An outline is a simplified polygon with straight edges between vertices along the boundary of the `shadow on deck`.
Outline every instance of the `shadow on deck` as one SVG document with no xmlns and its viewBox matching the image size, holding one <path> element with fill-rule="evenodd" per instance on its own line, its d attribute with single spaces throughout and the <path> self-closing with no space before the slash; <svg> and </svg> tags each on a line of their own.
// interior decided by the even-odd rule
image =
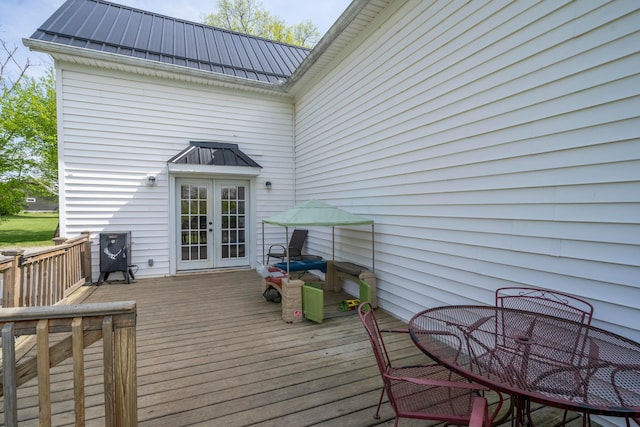
<svg viewBox="0 0 640 427">
<path fill-rule="evenodd" d="M 304 321 L 295 325 L 282 322 L 280 305 L 265 301 L 261 294 L 260 279 L 254 270 L 187 275 L 167 278 L 137 280 L 131 284 L 114 283 L 82 288 L 86 296 L 83 302 L 136 301 L 138 309 L 137 329 L 138 417 L 140 426 L 290 426 L 393 426 L 393 412 L 388 404 L 383 405 L 380 421 L 373 419 L 381 382 L 368 340 L 356 315 L 331 318 L 320 324 Z M 72 378 L 70 363 L 52 369 L 53 425 L 73 425 Z M 87 425 L 105 425 L 101 376 L 94 367 L 101 363 L 100 348 L 88 348 L 86 369 L 87 394 L 86 401 Z M 19 391 L 19 425 L 38 425 L 37 384 L 29 383 Z M 424 361 L 425 356 L 418 351 L 406 334 L 393 334 L 388 343 L 393 358 L 407 361 Z M 538 425 L 551 426 L 561 419 L 561 411 L 544 407 L 534 412 Z M 401 328 L 407 325 L 378 309 L 380 325 L 386 328 Z M 437 425 L 433 423 L 402 420 L 400 426 Z M 571 425 L 581 425 L 581 420 L 576 415 Z"/>
</svg>

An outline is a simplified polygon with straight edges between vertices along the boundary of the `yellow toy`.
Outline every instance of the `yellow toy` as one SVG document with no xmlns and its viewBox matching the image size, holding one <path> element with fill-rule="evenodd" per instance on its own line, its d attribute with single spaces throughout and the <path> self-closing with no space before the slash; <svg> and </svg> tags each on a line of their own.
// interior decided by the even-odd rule
<svg viewBox="0 0 640 427">
<path fill-rule="evenodd" d="M 338 310 L 343 312 L 345 311 L 354 310 L 358 307 L 360 303 L 360 299 L 346 299 L 348 300 L 343 300 L 339 305 Z"/>
</svg>

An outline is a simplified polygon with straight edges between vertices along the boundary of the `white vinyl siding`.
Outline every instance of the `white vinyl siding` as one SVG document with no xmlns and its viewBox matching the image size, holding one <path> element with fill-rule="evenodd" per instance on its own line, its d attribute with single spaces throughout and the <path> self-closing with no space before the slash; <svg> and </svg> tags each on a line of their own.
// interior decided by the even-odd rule
<svg viewBox="0 0 640 427">
<path fill-rule="evenodd" d="M 65 178 L 61 203 L 62 235 L 71 236 L 90 230 L 95 243 L 101 231 L 132 231 L 132 264 L 140 266 L 137 277 L 160 276 L 170 274 L 170 219 L 168 160 L 188 146 L 190 141 L 219 141 L 238 144 L 240 149 L 263 166 L 261 174 L 256 180 L 256 201 L 263 208 L 254 219 L 257 226 L 264 215 L 269 216 L 280 211 L 280 204 L 270 201 L 274 197 L 289 204 L 293 203 L 293 142 L 292 101 L 284 97 L 191 84 L 112 71 L 90 69 L 68 64 L 58 64 L 63 90 L 59 96 L 61 114 L 60 133 L 61 140 L 60 169 Z M 95 246 L 93 260 L 94 277 L 99 271 L 97 250 Z M 149 174 L 157 177 L 157 186 L 146 186 Z M 273 181 L 273 188 L 268 195 L 264 189 L 265 180 Z M 147 267 L 147 261 L 154 258 L 154 267 Z"/>
<path fill-rule="evenodd" d="M 596 322 L 639 340 L 640 260 L 640 5 L 636 2 L 563 1 L 529 2 L 410 1 L 391 4 L 352 45 L 352 50 L 327 67 L 326 76 L 303 90 L 296 102 L 296 200 L 317 198 L 376 220 L 376 266 L 380 306 L 405 319 L 425 307 L 461 303 L 493 303 L 494 289 L 503 286 L 540 286 L 577 294 L 594 302 Z M 344 246 L 335 256 L 367 264 L 366 229 L 340 232 L 337 238 Z M 309 238 L 310 251 L 327 253 L 331 238 L 330 230 L 320 230 Z M 359 238 L 351 245 L 345 235 Z"/>
</svg>

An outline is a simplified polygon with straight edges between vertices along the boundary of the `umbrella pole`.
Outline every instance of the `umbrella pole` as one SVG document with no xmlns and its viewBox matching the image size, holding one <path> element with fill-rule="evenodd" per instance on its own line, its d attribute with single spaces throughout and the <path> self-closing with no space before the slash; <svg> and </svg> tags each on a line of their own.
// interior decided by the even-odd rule
<svg viewBox="0 0 640 427">
<path fill-rule="evenodd" d="M 335 261 L 335 226 L 332 226 L 332 260 Z"/>
<path fill-rule="evenodd" d="M 289 274 L 289 270 L 290 268 L 289 264 L 290 260 L 289 243 L 289 238 L 288 227 L 285 227 L 286 241 L 285 246 L 286 244 L 286 248 L 287 266 L 287 275 Z"/>
<path fill-rule="evenodd" d="M 374 224 L 373 222 L 371 226 L 372 228 L 372 233 L 371 231 L 372 239 L 372 272 L 375 273 L 375 247 L 374 228 Z"/>
<path fill-rule="evenodd" d="M 264 222 L 262 222 L 262 264 L 265 265 L 265 245 L 264 228 Z"/>
</svg>

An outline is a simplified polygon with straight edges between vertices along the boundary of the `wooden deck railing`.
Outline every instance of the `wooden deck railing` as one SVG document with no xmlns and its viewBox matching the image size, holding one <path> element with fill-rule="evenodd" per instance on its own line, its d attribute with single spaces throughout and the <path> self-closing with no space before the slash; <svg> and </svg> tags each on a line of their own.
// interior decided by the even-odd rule
<svg viewBox="0 0 640 427">
<path fill-rule="evenodd" d="M 137 426 L 136 343 L 136 302 L 113 303 L 53 306 L 49 307 L 14 308 L 0 310 L 0 326 L 2 341 L 2 394 L 4 398 L 4 425 L 10 427 L 18 425 L 17 387 L 36 377 L 38 386 L 39 426 L 50 426 L 52 417 L 50 383 L 50 369 L 71 356 L 73 363 L 73 387 L 75 422 L 76 427 L 85 425 L 84 349 L 102 338 L 103 346 L 105 426 Z M 50 333 L 69 333 L 50 345 Z M 32 347 L 35 342 L 35 350 L 24 351 L 24 346 Z M 23 357 L 16 358 L 16 352 L 24 353 Z M 17 346 L 15 337 L 20 337 Z M 25 342 L 31 340 L 30 346 Z"/>
<path fill-rule="evenodd" d="M 53 248 L 25 255 L 23 250 L 2 251 L 2 255 L 9 257 L 0 261 L 0 283 L 2 287 L 2 307 L 29 307 L 55 305 L 61 301 L 78 287 L 91 280 L 91 245 L 89 233 L 84 233 L 82 236 L 70 239 L 54 239 L 57 245 Z"/>
</svg>

